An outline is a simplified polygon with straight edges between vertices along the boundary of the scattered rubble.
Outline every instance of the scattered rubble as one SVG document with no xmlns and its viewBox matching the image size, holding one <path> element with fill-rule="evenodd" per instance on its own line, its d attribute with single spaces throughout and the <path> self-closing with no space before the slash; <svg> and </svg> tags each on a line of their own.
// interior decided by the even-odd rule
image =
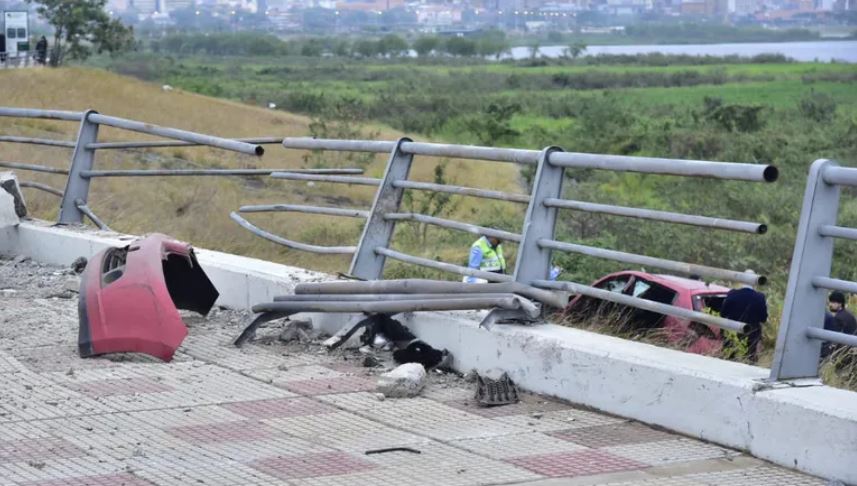
<svg viewBox="0 0 857 486">
<path fill-rule="evenodd" d="M 379 377 L 377 390 L 386 397 L 391 398 L 407 398 L 417 396 L 425 385 L 427 373 L 422 365 L 417 363 L 407 363 L 400 366 L 389 372 L 383 374 Z"/>
<path fill-rule="evenodd" d="M 283 342 L 289 342 L 297 340 L 298 342 L 307 343 L 311 342 L 314 338 L 312 336 L 314 332 L 312 322 L 311 320 L 287 320 L 285 326 L 279 334 L 278 339 Z"/>
</svg>

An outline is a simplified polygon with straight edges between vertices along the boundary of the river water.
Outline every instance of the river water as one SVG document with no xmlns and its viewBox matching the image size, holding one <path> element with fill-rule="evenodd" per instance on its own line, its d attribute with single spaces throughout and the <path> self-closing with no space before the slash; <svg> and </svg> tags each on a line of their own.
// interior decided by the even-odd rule
<svg viewBox="0 0 857 486">
<path fill-rule="evenodd" d="M 857 41 L 849 40 L 844 41 L 783 42 L 779 43 L 750 43 L 667 45 L 631 45 L 589 46 L 583 55 L 612 54 L 625 54 L 630 55 L 652 53 L 722 56 L 735 55 L 749 57 L 761 54 L 781 54 L 798 61 L 809 62 L 815 61 L 826 62 L 837 61 L 857 64 Z M 540 55 L 547 57 L 558 57 L 563 55 L 567 46 L 545 46 L 540 48 Z M 531 56 L 531 49 L 527 47 L 516 47 L 511 49 L 511 58 L 523 59 Z"/>
</svg>

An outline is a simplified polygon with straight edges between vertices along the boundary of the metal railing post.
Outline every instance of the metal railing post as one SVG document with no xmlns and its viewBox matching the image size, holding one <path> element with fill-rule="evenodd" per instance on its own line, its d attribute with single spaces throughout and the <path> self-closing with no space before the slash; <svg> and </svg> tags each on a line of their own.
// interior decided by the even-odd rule
<svg viewBox="0 0 857 486">
<path fill-rule="evenodd" d="M 356 277 L 368 280 L 376 280 L 382 278 L 385 260 L 385 256 L 375 253 L 375 247 L 387 247 L 391 241 L 396 222 L 385 218 L 386 214 L 398 212 L 405 189 L 395 187 L 394 182 L 408 178 L 414 155 L 402 152 L 401 147 L 402 143 L 412 141 L 408 138 L 401 138 L 397 142 L 390 155 L 382 181 L 376 193 L 375 198 L 356 251 L 352 261 L 349 273 Z"/>
<path fill-rule="evenodd" d="M 538 241 L 542 239 L 553 239 L 555 230 L 558 208 L 546 206 L 543 202 L 549 198 L 561 198 L 564 175 L 564 168 L 550 163 L 550 154 L 557 152 L 563 152 L 561 148 L 552 146 L 542 150 L 539 158 L 530 201 L 524 222 L 521 243 L 519 244 L 514 277 L 516 282 L 528 285 L 537 280 L 544 280 L 548 278 L 551 264 L 551 250 L 538 246 Z"/>
<path fill-rule="evenodd" d="M 806 331 L 811 327 L 819 327 L 823 322 L 827 291 L 812 284 L 813 277 L 829 277 L 831 268 L 834 243 L 833 238 L 822 236 L 819 229 L 825 225 L 835 225 L 839 206 L 840 189 L 838 185 L 826 183 L 823 178 L 824 169 L 837 165 L 830 160 L 817 160 L 811 165 L 802 207 L 781 320 L 770 377 L 774 381 L 818 376 L 821 341 L 809 338 Z"/>
<path fill-rule="evenodd" d="M 83 222 L 84 213 L 78 207 L 77 200 L 81 201 L 86 205 L 88 198 L 90 179 L 82 177 L 81 173 L 92 169 L 96 151 L 86 146 L 97 141 L 99 124 L 89 121 L 89 115 L 97 112 L 88 109 L 83 115 L 76 143 L 72 157 L 71 165 L 60 209 L 58 224 L 79 224 Z"/>
</svg>

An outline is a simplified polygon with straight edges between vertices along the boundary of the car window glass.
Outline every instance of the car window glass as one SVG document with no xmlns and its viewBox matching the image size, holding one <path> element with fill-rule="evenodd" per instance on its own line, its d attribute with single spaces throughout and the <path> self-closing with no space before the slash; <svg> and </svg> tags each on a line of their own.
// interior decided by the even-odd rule
<svg viewBox="0 0 857 486">
<path fill-rule="evenodd" d="M 620 276 L 622 277 L 618 277 L 604 281 L 596 285 L 596 287 L 602 289 L 607 290 L 611 292 L 621 293 L 628 283 L 629 277 L 625 276 Z"/>
<path fill-rule="evenodd" d="M 638 297 L 652 287 L 650 283 L 644 280 L 638 279 L 635 283 L 632 294 L 634 297 Z"/>
</svg>

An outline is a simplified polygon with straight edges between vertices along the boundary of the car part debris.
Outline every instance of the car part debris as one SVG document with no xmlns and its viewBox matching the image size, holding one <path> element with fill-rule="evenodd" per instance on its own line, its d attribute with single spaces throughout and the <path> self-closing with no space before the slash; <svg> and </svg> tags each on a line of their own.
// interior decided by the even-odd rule
<svg viewBox="0 0 857 486">
<path fill-rule="evenodd" d="M 71 267 L 72 271 L 77 274 L 81 274 L 85 269 L 87 265 L 87 259 L 81 256 L 76 259 L 72 262 Z"/>
<path fill-rule="evenodd" d="M 219 294 L 200 266 L 190 245 L 172 239 L 162 234 L 154 234 L 131 242 L 128 246 L 107 248 L 91 258 L 81 277 L 79 307 L 79 355 L 84 357 L 121 352 L 140 352 L 169 362 L 187 334 L 187 330 L 177 309 L 189 310 L 205 315 L 210 311 Z"/>
<path fill-rule="evenodd" d="M 365 451 L 365 454 L 368 455 L 385 453 L 394 452 L 407 452 L 417 454 L 421 454 L 421 451 L 408 447 L 391 447 L 393 448 L 388 448 L 371 450 Z"/>
<path fill-rule="evenodd" d="M 509 377 L 505 371 L 496 381 L 486 377 L 476 376 L 477 386 L 475 398 L 478 404 L 483 407 L 503 405 L 517 403 L 519 400 L 517 387 Z"/>
<path fill-rule="evenodd" d="M 11 197 L 14 214 L 17 218 L 23 218 L 27 216 L 28 212 L 17 178 L 13 172 L 9 171 L 0 172 L 0 187 Z"/>
</svg>

